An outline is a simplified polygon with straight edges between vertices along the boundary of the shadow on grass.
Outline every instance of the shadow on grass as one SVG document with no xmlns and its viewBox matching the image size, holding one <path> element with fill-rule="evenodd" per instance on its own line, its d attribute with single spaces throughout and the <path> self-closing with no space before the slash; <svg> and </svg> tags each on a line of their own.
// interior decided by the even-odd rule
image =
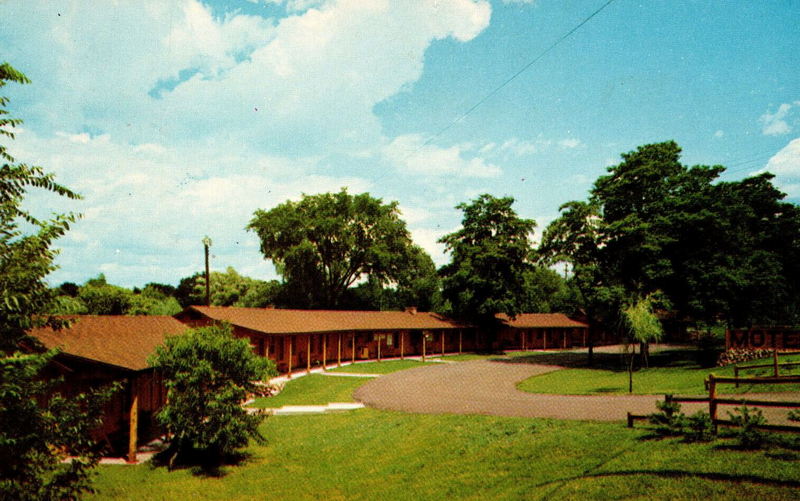
<svg viewBox="0 0 800 501">
<path fill-rule="evenodd" d="M 189 470 L 194 476 L 212 478 L 224 478 L 229 472 L 227 467 L 235 467 L 243 465 L 252 458 L 252 454 L 245 452 L 239 452 L 222 456 L 198 450 L 194 450 L 189 453 L 183 453 L 176 455 L 169 448 L 152 457 L 151 468 L 158 468 L 163 467 L 169 470 Z"/>
<path fill-rule="evenodd" d="M 749 483 L 767 486 L 791 488 L 800 488 L 800 480 L 789 480 L 770 478 L 758 475 L 746 474 L 734 474 L 714 472 L 697 472 L 673 469 L 653 470 L 640 469 L 638 470 L 625 470 L 594 473 L 562 478 L 540 483 L 535 487 L 544 487 L 555 484 L 594 478 L 603 478 L 637 476 L 641 475 L 676 479 L 689 477 L 721 482 Z"/>
</svg>

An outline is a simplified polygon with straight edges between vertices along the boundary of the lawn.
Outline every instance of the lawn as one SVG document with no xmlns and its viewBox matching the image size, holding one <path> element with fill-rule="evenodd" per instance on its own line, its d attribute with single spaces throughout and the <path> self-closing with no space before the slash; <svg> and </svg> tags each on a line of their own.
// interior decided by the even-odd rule
<svg viewBox="0 0 800 501">
<path fill-rule="evenodd" d="M 667 351 L 651 357 L 651 368 L 634 371 L 633 384 L 634 394 L 705 394 L 704 381 L 711 372 L 716 376 L 734 377 L 733 366 L 709 368 L 700 368 L 693 360 L 694 353 L 690 351 Z M 597 368 L 576 367 L 532 377 L 520 383 L 517 387 L 524 391 L 535 393 L 570 394 L 595 394 L 628 393 L 628 375 L 624 368 L 620 355 L 607 356 L 598 358 Z M 783 391 L 800 391 L 800 385 L 741 385 L 738 389 L 733 385 L 726 384 L 717 386 L 720 393 L 768 392 Z M 541 356 L 532 355 L 524 357 L 527 362 L 558 363 L 552 358 L 559 355 Z M 772 369 L 753 369 L 742 373 L 740 377 L 772 374 Z M 581 360 L 585 362 L 586 355 L 563 360 L 564 365 L 577 365 Z M 781 374 L 797 374 L 799 368 L 781 369 Z M 781 361 L 800 361 L 800 356 L 781 357 Z M 739 364 L 744 365 L 771 363 L 770 359 Z"/>
<path fill-rule="evenodd" d="M 451 415 L 417 415 L 364 409 L 341 414 L 268 418 L 261 428 L 270 443 L 248 447 L 249 458 L 237 466 L 229 466 L 211 477 L 188 469 L 172 471 L 148 466 L 100 466 L 95 486 L 99 492 L 88 499 L 139 500 L 188 499 L 198 500 L 303 499 L 621 499 L 796 499 L 800 481 L 800 451 L 783 449 L 768 451 L 744 452 L 719 444 L 684 444 L 677 439 L 653 440 L 646 429 L 626 429 L 622 423 L 572 422 L 552 420 Z"/>
<path fill-rule="evenodd" d="M 256 399 L 252 406 L 260 408 L 277 408 L 286 405 L 323 405 L 333 402 L 354 402 L 352 394 L 355 389 L 369 380 L 369 378 L 324 376 L 317 374 L 310 374 L 289 381 L 281 392 L 275 396 Z"/>
<path fill-rule="evenodd" d="M 347 365 L 329 370 L 332 372 L 360 373 L 367 374 L 386 374 L 402 370 L 425 366 L 435 362 L 428 362 L 424 363 L 417 360 L 405 359 L 407 360 L 393 360 L 377 362 L 369 362 Z"/>
</svg>

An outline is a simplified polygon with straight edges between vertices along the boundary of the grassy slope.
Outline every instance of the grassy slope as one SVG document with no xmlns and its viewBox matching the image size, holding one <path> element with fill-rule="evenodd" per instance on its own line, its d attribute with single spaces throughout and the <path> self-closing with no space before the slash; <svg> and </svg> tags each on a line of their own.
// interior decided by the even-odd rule
<svg viewBox="0 0 800 501">
<path fill-rule="evenodd" d="M 318 374 L 312 374 L 297 378 L 287 383 L 283 390 L 276 396 L 258 399 L 251 405 L 261 408 L 275 408 L 287 405 L 322 405 L 334 402 L 353 402 L 352 392 L 359 386 L 369 380 L 368 378 L 323 376 Z"/>
<path fill-rule="evenodd" d="M 705 394 L 704 381 L 710 372 L 717 376 L 734 377 L 733 367 L 703 369 L 693 364 L 686 354 L 678 353 L 668 353 L 661 357 L 656 357 L 654 363 L 661 366 L 635 371 L 633 377 L 634 394 Z M 579 368 L 567 369 L 529 378 L 518 385 L 521 390 L 534 393 L 579 394 L 628 393 L 628 373 L 607 359 L 598 369 Z M 799 385 L 742 385 L 738 389 L 731 385 L 725 384 L 718 387 L 721 393 L 767 392 L 800 390 Z M 772 374 L 772 369 L 755 369 L 741 373 L 740 377 Z M 798 374 L 798 368 L 781 369 L 781 374 Z M 742 363 L 741 365 L 771 363 L 771 359 Z M 800 361 L 800 356 L 782 357 L 782 361 Z M 527 357 L 531 361 L 535 361 L 537 356 Z"/>
<path fill-rule="evenodd" d="M 269 418 L 261 428 L 269 440 L 269 445 L 249 447 L 250 459 L 237 467 L 226 467 L 219 477 L 200 476 L 188 470 L 168 471 L 147 466 L 102 466 L 96 483 L 99 493 L 89 499 L 145 499 L 242 500 L 270 498 L 281 499 L 529 499 L 616 499 L 628 497 L 647 499 L 791 499 L 800 487 L 800 455 L 796 452 L 742 452 L 707 444 L 683 444 L 673 440 L 645 440 L 647 430 L 629 430 L 619 423 L 566 422 L 483 416 L 415 415 L 365 409 L 345 414 Z"/>
<path fill-rule="evenodd" d="M 392 361 L 372 362 L 358 363 L 344 366 L 337 368 L 331 369 L 331 372 L 361 373 L 366 374 L 386 374 L 402 370 L 429 365 L 429 363 L 425 363 L 415 360 L 390 360 Z"/>
</svg>

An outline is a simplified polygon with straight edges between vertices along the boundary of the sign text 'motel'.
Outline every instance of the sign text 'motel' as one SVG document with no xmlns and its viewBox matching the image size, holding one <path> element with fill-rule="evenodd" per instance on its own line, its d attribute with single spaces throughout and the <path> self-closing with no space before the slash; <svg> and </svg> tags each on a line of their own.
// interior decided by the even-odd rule
<svg viewBox="0 0 800 501">
<path fill-rule="evenodd" d="M 746 329 L 730 330 L 726 331 L 726 348 L 766 348 L 789 349 L 796 349 L 800 348 L 800 330 L 785 328 L 754 328 Z"/>
</svg>

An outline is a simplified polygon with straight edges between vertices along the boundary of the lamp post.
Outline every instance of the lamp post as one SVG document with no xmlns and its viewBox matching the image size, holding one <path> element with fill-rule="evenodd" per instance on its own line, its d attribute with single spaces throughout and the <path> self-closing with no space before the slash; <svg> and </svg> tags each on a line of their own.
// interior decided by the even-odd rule
<svg viewBox="0 0 800 501">
<path fill-rule="evenodd" d="M 204 246 L 205 258 L 205 275 L 206 297 L 206 305 L 210 307 L 210 284 L 209 261 L 209 248 L 212 243 L 211 239 L 207 235 L 201 240 Z"/>
</svg>

